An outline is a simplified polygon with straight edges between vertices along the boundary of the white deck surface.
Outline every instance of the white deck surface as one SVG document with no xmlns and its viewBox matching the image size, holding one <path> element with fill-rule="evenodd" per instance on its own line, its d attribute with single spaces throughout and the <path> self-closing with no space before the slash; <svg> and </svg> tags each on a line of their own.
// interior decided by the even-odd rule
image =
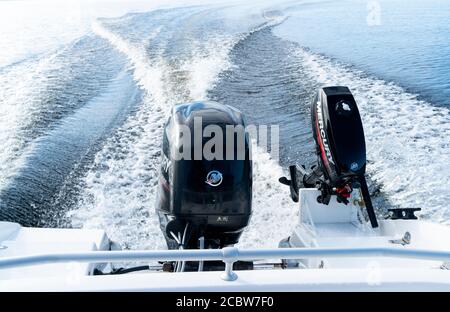
<svg viewBox="0 0 450 312">
<path fill-rule="evenodd" d="M 108 276 L 81 276 L 75 279 L 71 279 L 54 277 L 41 279 L 37 285 L 35 279 L 19 279 L 7 281 L 0 281 L 0 291 L 143 291 L 213 291 L 217 292 L 234 291 L 353 291 L 450 291 L 450 271 L 418 269 L 410 270 L 382 269 L 366 269 L 362 270 L 348 269 L 310 269 L 308 270 L 275 270 L 253 271 L 237 271 L 238 279 L 232 282 L 221 280 L 220 272 L 184 273 L 148 273 Z"/>
<path fill-rule="evenodd" d="M 108 244 L 108 240 L 104 232 L 99 230 L 57 229 L 33 228 L 22 227 L 15 223 L 4 222 L 0 222 L 0 253 L 0 257 L 6 257 L 23 256 L 37 254 L 57 252 L 81 252 L 104 249 Z M 64 264 L 48 264 L 0 270 L 0 280 L 11 279 L 29 278 L 31 276 L 36 277 L 65 276 L 86 275 L 89 273 L 91 266 L 85 263 L 80 264 L 76 263 L 66 263 Z"/>
</svg>

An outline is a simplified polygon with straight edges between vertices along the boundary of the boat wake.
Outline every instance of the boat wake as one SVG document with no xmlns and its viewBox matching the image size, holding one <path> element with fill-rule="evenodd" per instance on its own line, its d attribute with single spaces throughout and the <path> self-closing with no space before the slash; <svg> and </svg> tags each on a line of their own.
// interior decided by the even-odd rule
<svg viewBox="0 0 450 312">
<path fill-rule="evenodd" d="M 106 24 L 97 23 L 94 28 L 97 34 L 109 40 L 112 45 L 128 57 L 136 83 L 145 91 L 147 95 L 140 107 L 117 131 L 105 144 L 103 150 L 96 155 L 94 163 L 83 182 L 83 191 L 77 207 L 69 213 L 71 226 L 81 227 L 105 228 L 112 239 L 118 242 L 126 248 L 163 248 L 164 241 L 154 209 L 155 196 L 158 176 L 162 127 L 172 106 L 177 103 L 202 99 L 208 99 L 208 91 L 213 88 L 218 81 L 220 73 L 232 67 L 229 56 L 234 46 L 254 33 L 272 25 L 262 18 L 252 22 L 247 31 L 225 33 L 219 21 L 211 15 L 217 14 L 215 10 L 194 10 L 187 8 L 182 11 L 191 12 L 155 28 L 143 42 L 136 42 L 120 35 L 120 30 L 116 32 L 111 31 Z M 281 167 L 265 153 L 261 151 L 255 155 L 255 191 L 257 195 L 255 199 L 253 224 L 241 244 L 252 246 L 273 246 L 278 243 L 281 228 L 282 236 L 288 233 L 289 226 L 283 227 L 273 222 L 274 219 L 285 220 L 290 225 L 296 221 L 292 216 L 296 208 L 289 203 L 287 190 L 278 185 L 277 178 L 282 175 Z M 271 228 L 273 237 L 260 236 L 259 227 Z M 131 16 L 142 24 L 141 19 L 150 20 L 153 14 Z M 273 207 L 285 203 L 285 209 L 274 211 Z M 156 12 L 160 18 L 166 12 Z M 185 33 L 178 33 L 181 26 Z M 220 27 L 220 33 L 214 27 Z M 191 40 L 182 39 L 187 37 Z"/>
</svg>

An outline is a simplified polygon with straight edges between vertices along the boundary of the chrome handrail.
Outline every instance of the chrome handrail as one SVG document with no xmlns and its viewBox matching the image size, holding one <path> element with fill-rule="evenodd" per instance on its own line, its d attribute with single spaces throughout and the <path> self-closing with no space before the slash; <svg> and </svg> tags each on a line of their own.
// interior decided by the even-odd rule
<svg viewBox="0 0 450 312">
<path fill-rule="evenodd" d="M 94 263 L 128 261 L 196 261 L 221 260 L 226 264 L 226 268 L 221 277 L 225 280 L 235 280 L 238 276 L 232 271 L 233 263 L 240 260 L 290 259 L 322 258 L 351 257 L 389 257 L 418 259 L 440 261 L 450 261 L 450 251 L 418 249 L 401 247 L 380 247 L 358 248 L 285 248 L 263 249 L 240 249 L 236 247 L 227 247 L 222 249 L 188 250 L 157 250 L 135 251 L 128 250 L 124 251 L 96 251 L 38 254 L 34 255 L 0 258 L 0 269 L 43 264 L 67 262 L 83 262 Z"/>
</svg>

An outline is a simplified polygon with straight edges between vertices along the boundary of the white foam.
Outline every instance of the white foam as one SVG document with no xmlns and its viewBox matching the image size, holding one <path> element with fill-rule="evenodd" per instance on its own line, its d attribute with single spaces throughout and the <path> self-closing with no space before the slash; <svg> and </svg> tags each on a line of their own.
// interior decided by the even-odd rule
<svg viewBox="0 0 450 312">
<path fill-rule="evenodd" d="M 101 37 L 108 40 L 117 50 L 125 54 L 129 60 L 133 71 L 134 78 L 138 85 L 145 90 L 149 91 L 151 90 L 153 98 L 162 99 L 163 95 L 160 93 L 164 88 L 162 84 L 162 76 L 165 69 L 164 64 L 158 63 L 148 59 L 145 52 L 145 46 L 135 46 L 131 44 L 125 39 L 108 30 L 99 22 L 97 21 L 92 23 L 92 28 L 95 33 Z M 146 40 L 151 42 L 159 33 L 162 27 L 158 27 L 150 33 Z"/>
<path fill-rule="evenodd" d="M 53 80 L 47 73 L 59 69 L 62 65 L 57 59 L 57 53 L 53 53 L 42 58 L 36 62 L 32 61 L 21 64 L 12 70 L 3 72 L 0 76 L 0 101 L 1 105 L 0 114 L 0 141 L 4 145 L 0 152 L 0 188 L 5 187 L 10 177 L 22 166 L 27 148 L 26 145 L 30 139 L 30 128 L 39 117 L 43 105 L 40 99 L 42 93 Z"/>
<path fill-rule="evenodd" d="M 448 108 L 437 107 L 418 99 L 417 95 L 409 93 L 393 83 L 370 77 L 361 72 L 317 54 L 312 53 L 300 48 L 296 53 L 302 60 L 310 78 L 316 80 L 322 85 L 347 85 L 353 93 L 359 106 L 363 121 L 367 144 L 368 163 L 368 172 L 373 180 L 381 185 L 383 193 L 387 195 L 392 204 L 402 207 L 423 207 L 423 215 L 436 221 L 448 223 L 450 212 L 448 205 L 450 198 L 450 117 Z"/>
<path fill-rule="evenodd" d="M 298 219 L 298 206 L 290 200 L 289 188 L 279 183 L 277 179 L 285 174 L 276 160 L 270 158 L 270 154 L 258 148 L 253 147 L 253 212 L 250 224 L 245 230 L 239 243 L 239 247 L 248 248 L 272 248 L 277 247 L 280 240 L 287 237 L 291 234 Z"/>
<path fill-rule="evenodd" d="M 108 139 L 103 150 L 96 155 L 93 167 L 86 176 L 84 193 L 78 208 L 68 213 L 74 227 L 104 228 L 110 237 L 125 247 L 132 249 L 143 248 L 147 249 L 162 248 L 165 243 L 159 227 L 157 218 L 154 212 L 155 193 L 157 182 L 160 148 L 161 129 L 167 113 L 172 105 L 176 103 L 180 95 L 172 94 L 172 89 L 176 88 L 172 76 L 181 69 L 170 67 L 163 57 L 148 59 L 145 53 L 145 46 L 135 46 L 96 23 L 94 27 L 95 32 L 110 41 L 112 45 L 129 58 L 137 84 L 147 92 L 147 96 L 136 114 L 130 117 L 113 138 Z M 199 95 L 206 95 L 206 88 L 212 85 L 219 67 L 226 66 L 227 61 L 219 57 L 226 55 L 221 50 L 216 57 L 215 50 L 208 49 L 211 56 L 201 55 L 184 64 L 182 70 L 188 80 L 201 76 L 208 78 L 193 92 Z M 157 29 L 151 36 L 156 36 L 161 29 Z M 196 65 L 208 62 L 208 67 Z"/>
<path fill-rule="evenodd" d="M 128 119 L 115 135 L 106 141 L 102 150 L 96 155 L 92 169 L 85 176 L 83 194 L 77 208 L 69 213 L 72 226 L 79 227 L 104 229 L 112 239 L 128 249 L 157 249 L 162 248 L 164 240 L 158 228 L 158 222 L 152 210 L 155 197 L 154 189 L 156 185 L 159 143 L 154 137 L 159 137 L 164 111 L 164 87 L 162 83 L 162 78 L 164 71 L 164 65 L 154 60 L 149 60 L 145 54 L 145 46 L 136 46 L 131 44 L 125 39 L 104 28 L 100 23 L 93 23 L 93 29 L 96 34 L 108 40 L 118 50 L 126 55 L 129 60 L 135 83 L 148 93 L 138 111 Z M 156 28 L 147 39 L 151 41 L 159 32 L 161 28 Z"/>
</svg>

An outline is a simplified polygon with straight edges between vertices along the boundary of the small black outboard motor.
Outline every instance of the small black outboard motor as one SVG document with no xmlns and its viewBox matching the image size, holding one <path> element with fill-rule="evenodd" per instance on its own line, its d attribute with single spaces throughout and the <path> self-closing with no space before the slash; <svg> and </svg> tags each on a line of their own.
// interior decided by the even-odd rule
<svg viewBox="0 0 450 312">
<path fill-rule="evenodd" d="M 318 161 L 326 180 L 332 185 L 336 187 L 342 187 L 355 177 L 359 177 L 364 176 L 366 164 L 366 156 L 365 141 L 362 123 L 356 103 L 350 91 L 347 87 L 326 87 L 321 89 L 315 97 L 311 105 L 311 113 L 313 133 L 316 144 L 316 150 L 318 157 Z"/>
<path fill-rule="evenodd" d="M 248 135 L 245 131 L 245 123 L 241 112 L 229 106 L 213 102 L 195 102 L 175 105 L 164 129 L 162 148 L 162 161 L 156 205 L 162 231 L 165 236 L 169 249 L 219 248 L 237 243 L 241 234 L 249 222 L 252 210 L 252 169 L 250 144 Z M 222 132 L 223 137 L 214 131 L 206 134 L 208 127 Z M 207 150 L 215 153 L 213 158 L 202 153 Z M 212 148 L 212 141 L 218 143 Z"/>
<path fill-rule="evenodd" d="M 377 227 L 378 225 L 370 197 L 365 177 L 366 161 L 366 154 L 364 133 L 359 111 L 353 96 L 347 87 L 337 86 L 320 88 L 311 105 L 311 115 L 312 125 L 318 159 L 318 165 L 310 172 L 306 172 L 305 167 L 290 166 L 291 180 L 281 177 L 280 182 L 291 186 L 291 195 L 294 201 L 298 201 L 298 190 L 300 182 L 304 187 L 318 187 L 322 195 L 317 199 L 324 204 L 328 204 L 332 195 L 337 195 L 338 201 L 348 204 L 348 198 L 354 187 L 360 188 L 372 227 Z M 302 178 L 299 183 L 297 176 L 299 170 Z"/>
</svg>

